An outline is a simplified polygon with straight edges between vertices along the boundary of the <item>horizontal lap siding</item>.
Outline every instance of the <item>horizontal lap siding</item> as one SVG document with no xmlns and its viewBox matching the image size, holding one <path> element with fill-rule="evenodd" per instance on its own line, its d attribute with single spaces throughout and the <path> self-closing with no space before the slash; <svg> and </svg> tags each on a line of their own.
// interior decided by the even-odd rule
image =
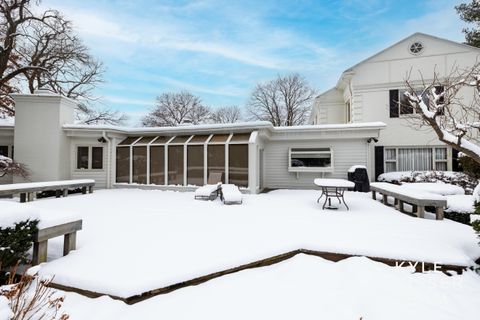
<svg viewBox="0 0 480 320">
<path fill-rule="evenodd" d="M 71 179 L 91 179 L 95 180 L 95 188 L 100 189 L 106 188 L 107 184 L 107 147 L 107 143 L 99 143 L 96 138 L 89 139 L 87 138 L 73 138 L 71 144 Z M 93 146 L 104 147 L 103 152 L 103 170 L 79 170 L 76 168 L 77 164 L 77 146 Z"/>
<path fill-rule="evenodd" d="M 355 140 L 345 140 L 341 141 L 333 140 L 312 141 L 308 142 L 302 141 L 289 141 L 283 142 L 270 141 L 265 148 L 265 186 L 268 188 L 314 188 L 313 180 L 320 177 L 331 178 L 347 178 L 347 170 L 353 165 L 367 165 L 367 145 L 364 139 L 357 139 Z M 297 173 L 288 171 L 288 155 L 289 148 L 320 148 L 323 147 L 331 147 L 334 154 L 334 171 L 330 173 L 308 172 L 300 172 L 297 179 Z"/>
</svg>

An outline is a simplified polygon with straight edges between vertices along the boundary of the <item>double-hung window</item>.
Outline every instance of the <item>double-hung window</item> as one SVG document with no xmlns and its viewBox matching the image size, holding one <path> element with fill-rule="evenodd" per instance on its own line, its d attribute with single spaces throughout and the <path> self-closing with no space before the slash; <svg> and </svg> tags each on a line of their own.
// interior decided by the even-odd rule
<svg viewBox="0 0 480 320">
<path fill-rule="evenodd" d="M 318 172 L 333 171 L 333 154 L 331 148 L 291 148 L 289 151 L 289 172 Z"/>
<path fill-rule="evenodd" d="M 77 146 L 77 163 L 76 168 L 79 170 L 85 170 L 94 169 L 98 170 L 103 169 L 103 147 L 83 146 Z"/>
</svg>

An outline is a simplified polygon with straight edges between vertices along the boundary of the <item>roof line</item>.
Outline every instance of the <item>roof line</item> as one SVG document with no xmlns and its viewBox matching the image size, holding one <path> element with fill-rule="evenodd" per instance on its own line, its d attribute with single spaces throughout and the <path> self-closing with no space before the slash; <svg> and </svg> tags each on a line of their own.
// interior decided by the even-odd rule
<svg viewBox="0 0 480 320">
<path fill-rule="evenodd" d="M 415 36 L 420 36 L 418 35 L 429 37 L 438 40 L 446 42 L 462 47 L 477 51 L 480 53 L 480 48 L 475 47 L 462 43 L 461 43 L 451 40 L 428 34 L 419 32 L 416 32 L 400 40 L 378 52 L 364 59 L 352 66 L 344 70 L 341 75 L 339 81 L 343 76 L 346 73 L 357 67 L 359 65 L 370 60 L 375 57 L 397 45 L 406 40 Z"/>
</svg>

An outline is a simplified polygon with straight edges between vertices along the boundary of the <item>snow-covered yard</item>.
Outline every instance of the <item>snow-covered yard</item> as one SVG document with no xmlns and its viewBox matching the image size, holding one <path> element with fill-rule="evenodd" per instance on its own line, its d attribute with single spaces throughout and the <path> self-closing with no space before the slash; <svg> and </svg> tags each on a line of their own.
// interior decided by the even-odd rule
<svg viewBox="0 0 480 320">
<path fill-rule="evenodd" d="M 444 320 L 469 320 L 478 318 L 478 297 L 480 293 L 480 277 L 471 271 L 459 276 L 450 277 L 438 272 L 433 272 L 425 274 L 413 273 L 411 268 L 395 268 L 363 258 L 351 258 L 335 263 L 316 257 L 300 255 L 289 260 L 267 267 L 248 270 L 215 279 L 198 286 L 185 288 L 165 295 L 155 297 L 131 306 L 105 297 L 90 299 L 74 293 L 67 293 L 63 310 L 71 315 L 71 319 L 170 319 L 213 319 L 217 320 L 254 319 L 321 319 L 350 320 L 354 319 L 383 320 L 427 319 Z"/>
<path fill-rule="evenodd" d="M 351 209 L 323 210 L 316 201 L 320 191 L 308 190 L 280 190 L 258 195 L 244 195 L 244 205 L 225 206 L 219 201 L 201 201 L 193 199 L 193 193 L 131 189 L 98 190 L 92 194 L 56 199 L 45 199 L 13 206 L 11 201 L 0 201 L 0 209 L 14 209 L 22 206 L 40 218 L 42 226 L 82 217 L 83 229 L 78 235 L 78 249 L 60 259 L 63 244 L 61 237 L 50 241 L 49 262 L 40 266 L 41 275 L 55 275 L 54 282 L 65 285 L 122 297 L 127 297 L 300 248 L 315 250 L 462 265 L 473 265 L 480 252 L 476 236 L 470 227 L 448 220 L 419 219 L 403 214 L 372 199 L 370 194 L 347 192 L 345 198 Z M 63 310 L 74 319 L 147 319 L 151 318 L 186 319 L 196 318 L 223 319 L 267 318 L 290 319 L 294 318 L 369 319 L 471 319 L 476 311 L 476 298 L 480 293 L 480 277 L 472 271 L 451 277 L 438 272 L 414 275 L 411 268 L 395 268 L 363 258 L 351 258 L 335 263 L 313 256 L 300 255 L 275 265 L 243 271 L 152 298 L 130 306 L 106 296 L 94 299 L 67 292 Z"/>
</svg>

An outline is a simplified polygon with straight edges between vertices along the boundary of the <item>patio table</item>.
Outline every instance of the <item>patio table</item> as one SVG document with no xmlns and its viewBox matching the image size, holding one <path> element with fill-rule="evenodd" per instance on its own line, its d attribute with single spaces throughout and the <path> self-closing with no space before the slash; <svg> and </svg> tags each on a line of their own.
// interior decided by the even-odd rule
<svg viewBox="0 0 480 320">
<path fill-rule="evenodd" d="M 328 179 L 318 178 L 314 180 L 314 184 L 321 187 L 322 191 L 321 195 L 317 200 L 317 204 L 321 198 L 325 195 L 325 201 L 323 205 L 322 209 L 324 209 L 328 201 L 329 205 L 326 209 L 338 209 L 331 206 L 331 198 L 336 197 L 341 205 L 342 200 L 347 210 L 350 210 L 344 199 L 344 192 L 349 189 L 353 189 L 355 185 L 353 182 L 343 179 Z"/>
</svg>

